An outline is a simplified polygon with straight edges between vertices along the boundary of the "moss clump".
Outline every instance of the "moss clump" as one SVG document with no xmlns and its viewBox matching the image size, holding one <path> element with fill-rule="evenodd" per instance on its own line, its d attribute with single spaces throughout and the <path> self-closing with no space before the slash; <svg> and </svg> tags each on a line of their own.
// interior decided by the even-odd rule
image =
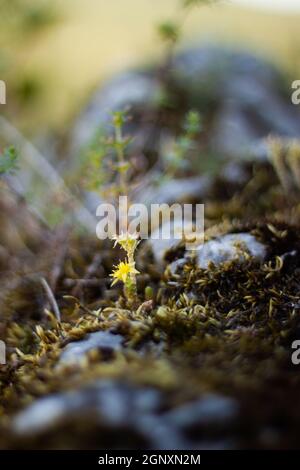
<svg viewBox="0 0 300 470">
<path fill-rule="evenodd" d="M 154 431 L 145 431 L 142 437 L 136 430 L 137 417 L 134 423 L 127 419 L 115 428 L 103 418 L 86 420 L 80 411 L 63 419 L 60 423 L 39 433 L 15 434 L 12 427 L 16 414 L 41 398 L 62 395 L 70 391 L 80 391 L 99 382 L 111 381 L 123 398 L 127 387 L 143 393 L 150 389 L 160 395 L 156 419 L 161 419 L 164 425 L 169 422 L 167 416 L 187 403 L 192 403 L 209 393 L 230 397 L 236 402 L 239 412 L 237 419 L 226 426 L 215 425 L 186 431 L 182 423 L 182 439 L 187 439 L 191 447 L 201 445 L 202 440 L 224 440 L 228 437 L 234 440 L 234 447 L 282 448 L 299 446 L 297 428 L 300 422 L 300 414 L 295 407 L 295 400 L 300 391 L 299 369 L 291 363 L 291 342 L 300 337 L 300 323 L 299 319 L 300 221 L 298 204 L 288 205 L 274 174 L 263 166 L 258 167 L 244 191 L 229 188 L 226 194 L 220 192 L 222 186 L 217 183 L 208 198 L 206 239 L 228 233 L 249 232 L 266 246 L 266 259 L 261 263 L 245 254 L 243 261 L 232 261 L 202 269 L 191 259 L 179 264 L 175 272 L 167 264 L 184 257 L 184 246 L 180 245 L 166 253 L 164 274 L 160 270 L 147 250 L 138 250 L 136 261 L 139 272 L 137 288 L 141 304 L 136 308 L 128 309 L 120 286 L 110 288 L 112 267 L 121 259 L 121 253 L 110 244 L 71 235 L 65 242 L 65 249 L 58 255 L 55 240 L 48 246 L 39 247 L 37 262 L 19 275 L 11 274 L 15 286 L 3 285 L 1 329 L 8 345 L 8 363 L 0 369 L 1 437 L 0 446 L 4 448 L 57 447 L 79 448 L 83 442 L 96 447 L 101 445 L 95 438 L 100 428 L 102 435 L 110 436 L 110 446 L 117 445 L 116 430 L 122 437 L 130 433 L 130 447 L 150 447 Z M 99 330 L 121 335 L 123 344 L 115 350 L 100 345 L 88 350 L 75 365 L 64 365 L 60 359 L 66 345 L 86 339 L 89 334 Z M 54 291 L 62 317 L 61 323 L 51 312 L 51 308 L 39 281 L 39 277 L 46 277 Z M 65 433 L 70 426 L 80 430 L 71 437 Z M 253 191 L 258 193 L 254 208 Z"/>
</svg>

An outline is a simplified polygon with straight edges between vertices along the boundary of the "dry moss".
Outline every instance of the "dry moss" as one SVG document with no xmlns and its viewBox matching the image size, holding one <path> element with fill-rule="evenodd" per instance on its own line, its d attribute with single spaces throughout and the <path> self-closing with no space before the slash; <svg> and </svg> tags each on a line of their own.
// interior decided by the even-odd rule
<svg viewBox="0 0 300 470">
<path fill-rule="evenodd" d="M 62 314 L 61 324 L 49 311 L 50 307 L 38 283 L 38 277 L 18 280 L 17 287 L 3 294 L 2 326 L 8 345 L 8 364 L 0 369 L 1 427 L 3 432 L 0 442 L 1 447 L 64 446 L 79 447 L 79 440 L 72 440 L 62 429 L 68 429 L 68 423 L 42 444 L 38 437 L 29 440 L 11 435 L 9 431 L 11 419 L 16 413 L 38 398 L 65 391 L 79 389 L 98 380 L 110 379 L 117 383 L 130 383 L 137 387 L 151 387 L 168 397 L 163 407 L 173 409 L 200 396 L 207 391 L 231 396 L 238 401 L 241 411 L 238 424 L 238 447 L 268 447 L 265 431 L 271 429 L 277 436 L 272 445 L 276 448 L 299 446 L 298 428 L 300 420 L 295 401 L 300 391 L 300 380 L 297 368 L 291 364 L 291 342 L 300 337 L 299 311 L 300 307 L 299 286 L 300 260 L 299 209 L 297 205 L 288 207 L 280 188 L 271 181 L 258 196 L 260 203 L 253 211 L 253 203 L 249 194 L 239 199 L 234 195 L 221 203 L 215 194 L 208 204 L 208 237 L 225 232 L 250 232 L 267 246 L 267 258 L 264 263 L 259 263 L 249 257 L 241 263 L 234 261 L 218 266 L 210 265 L 208 270 L 200 269 L 191 261 L 186 263 L 174 274 L 167 268 L 162 276 L 150 256 L 144 254 L 138 261 L 138 267 L 142 274 L 137 285 L 142 307 L 135 311 L 127 311 L 119 289 L 109 290 L 109 273 L 119 255 L 106 244 L 100 244 L 88 239 L 70 237 L 67 242 L 67 249 L 59 264 L 45 256 L 43 265 L 31 269 L 51 279 L 54 265 L 56 270 L 54 289 Z M 59 359 L 63 349 L 68 343 L 81 340 L 89 333 L 100 330 L 115 333 L 123 336 L 122 348 L 109 354 L 100 348 L 89 351 L 76 366 L 59 366 Z M 93 439 L 96 427 L 78 416 L 76 423 L 81 426 L 80 439 Z M 182 257 L 183 246 L 167 253 L 166 259 L 170 262 Z M 252 185 L 257 189 L 263 179 L 258 171 Z M 132 430 L 132 447 L 142 444 Z M 154 297 L 149 302 L 149 286 Z M 148 286 L 148 297 L 143 293 Z M 270 218 L 270 206 L 274 210 Z"/>
</svg>

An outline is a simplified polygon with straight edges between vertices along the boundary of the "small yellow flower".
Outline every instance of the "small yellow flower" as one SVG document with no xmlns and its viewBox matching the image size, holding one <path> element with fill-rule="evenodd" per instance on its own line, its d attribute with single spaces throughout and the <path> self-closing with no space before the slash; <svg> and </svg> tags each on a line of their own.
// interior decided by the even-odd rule
<svg viewBox="0 0 300 470">
<path fill-rule="evenodd" d="M 115 247 L 118 243 L 128 254 L 132 254 L 134 253 L 136 248 L 139 243 L 138 236 L 138 234 L 132 234 L 128 232 L 123 233 L 123 231 L 120 235 L 116 235 L 112 238 L 115 240 Z"/>
<path fill-rule="evenodd" d="M 137 290 L 136 275 L 140 273 L 135 269 L 135 261 L 134 257 L 136 248 L 139 242 L 138 238 L 138 234 L 132 234 L 127 231 L 127 232 L 119 234 L 114 237 L 115 241 L 115 247 L 118 243 L 126 252 L 127 256 L 125 262 L 120 262 L 115 268 L 112 274 L 110 275 L 113 279 L 112 285 L 121 280 L 124 284 L 124 292 L 126 299 L 127 297 L 128 304 L 133 305 L 137 300 Z"/>
<path fill-rule="evenodd" d="M 120 262 L 119 264 L 110 275 L 113 279 L 112 285 L 113 285 L 119 281 L 122 281 L 125 285 L 131 274 L 140 274 L 138 273 L 140 272 L 135 269 L 135 263 L 130 263 L 126 262 Z"/>
</svg>

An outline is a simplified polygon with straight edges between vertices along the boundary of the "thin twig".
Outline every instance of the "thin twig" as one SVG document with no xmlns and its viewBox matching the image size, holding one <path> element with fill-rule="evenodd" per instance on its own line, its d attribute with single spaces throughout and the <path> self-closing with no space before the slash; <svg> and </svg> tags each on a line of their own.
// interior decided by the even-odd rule
<svg viewBox="0 0 300 470">
<path fill-rule="evenodd" d="M 49 301 L 53 309 L 55 315 L 59 323 L 60 321 L 61 323 L 61 315 L 57 302 L 51 289 L 48 283 L 45 278 L 42 277 L 40 280 L 43 287 L 45 291 Z"/>
<path fill-rule="evenodd" d="M 61 277 L 65 260 L 67 255 L 69 239 L 70 227 L 65 226 L 60 232 L 55 242 L 56 246 L 54 251 L 57 253 L 49 278 L 49 284 L 54 294 L 55 293 L 59 278 Z"/>
</svg>

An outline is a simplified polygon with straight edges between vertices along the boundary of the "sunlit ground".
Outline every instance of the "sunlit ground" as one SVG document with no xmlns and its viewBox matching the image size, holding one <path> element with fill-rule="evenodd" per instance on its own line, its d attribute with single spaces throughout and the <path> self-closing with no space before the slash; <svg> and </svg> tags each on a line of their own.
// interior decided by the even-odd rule
<svg viewBox="0 0 300 470">
<path fill-rule="evenodd" d="M 41 96 L 27 108 L 19 108 L 13 116 L 14 121 L 28 131 L 39 132 L 44 129 L 53 128 L 66 128 L 72 117 L 81 107 L 92 89 L 115 72 L 124 68 L 158 59 L 163 50 L 155 31 L 155 25 L 165 19 L 174 18 L 178 2 L 174 0 L 59 0 L 54 0 L 53 4 L 57 3 L 60 19 L 34 39 L 18 37 L 9 45 L 14 57 L 13 73 L 25 76 L 36 75 L 41 84 Z M 234 6 L 224 1 L 222 6 L 204 7 L 193 13 L 186 23 L 185 33 L 181 46 L 194 42 L 200 44 L 210 40 L 248 47 L 257 53 L 269 56 L 276 62 L 284 65 L 295 80 L 300 72 L 299 52 L 300 48 L 299 26 L 300 14 L 277 13 Z"/>
</svg>

